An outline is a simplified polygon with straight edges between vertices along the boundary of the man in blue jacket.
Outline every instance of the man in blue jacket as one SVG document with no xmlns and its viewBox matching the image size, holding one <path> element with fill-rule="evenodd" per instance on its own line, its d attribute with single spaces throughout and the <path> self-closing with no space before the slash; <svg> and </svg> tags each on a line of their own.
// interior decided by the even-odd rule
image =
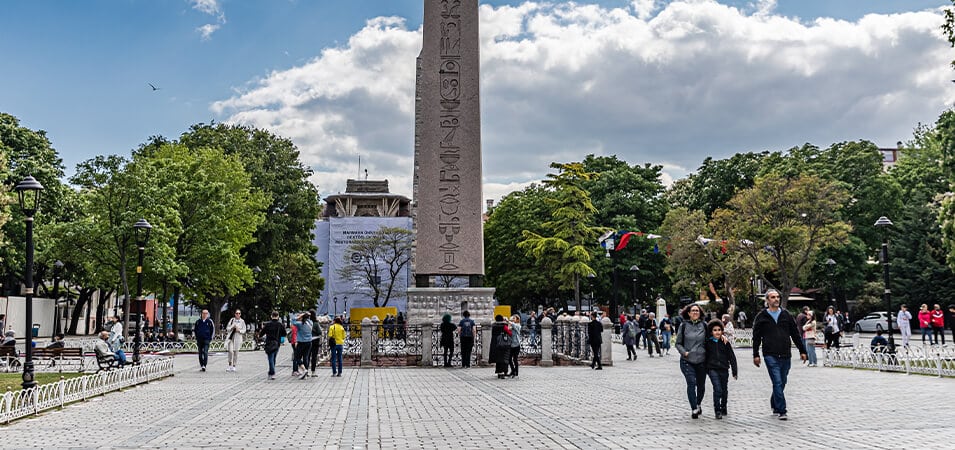
<svg viewBox="0 0 955 450">
<path fill-rule="evenodd" d="M 202 310 L 200 319 L 196 321 L 193 332 L 196 339 L 198 349 L 200 370 L 205 372 L 208 361 L 208 352 L 210 343 L 214 335 L 215 330 L 215 326 L 213 322 L 209 317 L 209 310 Z"/>
<path fill-rule="evenodd" d="M 770 402 L 774 415 L 778 416 L 779 420 L 787 420 L 787 411 L 784 391 L 791 365 L 791 349 L 790 340 L 798 349 L 802 360 L 806 362 L 808 355 L 794 318 L 784 309 L 780 308 L 780 295 L 778 291 L 771 289 L 766 292 L 766 300 L 767 308 L 759 312 L 754 319 L 753 328 L 753 362 L 756 367 L 760 366 L 761 360 L 759 351 L 762 344 L 767 369 L 773 385 L 773 391 Z"/>
</svg>

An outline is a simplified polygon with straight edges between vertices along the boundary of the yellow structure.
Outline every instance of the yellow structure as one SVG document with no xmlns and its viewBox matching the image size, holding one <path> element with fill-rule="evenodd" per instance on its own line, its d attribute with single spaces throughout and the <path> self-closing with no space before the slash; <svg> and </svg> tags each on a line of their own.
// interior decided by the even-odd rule
<svg viewBox="0 0 955 450">
<path fill-rule="evenodd" d="M 500 305 L 494 307 L 494 317 L 491 318 L 492 321 L 498 315 L 502 315 L 505 319 L 511 316 L 511 305 Z"/>
<path fill-rule="evenodd" d="M 374 316 L 378 317 L 380 323 L 384 320 L 385 316 L 389 314 L 396 317 L 398 313 L 397 307 L 377 307 L 375 308 L 351 308 L 349 314 L 350 319 L 349 323 L 354 326 L 350 326 L 352 337 L 360 337 L 360 326 L 364 318 L 370 318 Z"/>
</svg>

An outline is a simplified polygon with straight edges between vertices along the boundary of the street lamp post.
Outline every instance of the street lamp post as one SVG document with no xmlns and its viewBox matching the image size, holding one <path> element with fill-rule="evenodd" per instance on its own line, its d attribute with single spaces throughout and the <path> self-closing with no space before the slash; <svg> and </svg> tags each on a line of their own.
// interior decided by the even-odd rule
<svg viewBox="0 0 955 450">
<path fill-rule="evenodd" d="M 596 274 L 594 271 L 587 275 L 590 286 L 590 306 L 592 310 L 595 299 L 595 292 Z M 578 302 L 576 312 L 580 315 L 582 306 L 578 298 Z"/>
<path fill-rule="evenodd" d="M 336 295 L 333 299 L 334 309 L 333 314 L 333 318 L 338 316 L 337 305 L 338 299 Z"/>
<path fill-rule="evenodd" d="M 637 298 L 637 276 L 640 269 L 637 265 L 632 265 L 629 269 L 631 273 L 632 277 L 632 291 L 633 303 L 635 306 L 635 308 L 638 312 L 640 309 Z"/>
<path fill-rule="evenodd" d="M 34 251 L 33 233 L 34 217 L 38 210 L 40 205 L 41 192 L 44 188 L 38 181 L 31 176 L 27 176 L 14 188 L 17 192 L 19 205 L 23 211 L 25 217 L 26 233 L 26 257 L 24 294 L 25 298 L 25 358 L 22 377 L 22 388 L 25 390 L 36 386 L 34 375 L 34 366 L 32 356 L 32 334 L 33 275 Z"/>
<path fill-rule="evenodd" d="M 829 303 L 830 306 L 835 306 L 834 274 L 834 269 L 836 262 L 832 258 L 828 258 L 825 263 L 827 267 L 827 273 L 829 280 L 829 294 L 830 298 Z"/>
<path fill-rule="evenodd" d="M 348 318 L 348 314 L 347 301 L 348 297 L 344 295 L 343 300 L 343 309 L 342 314 L 343 320 Z"/>
<path fill-rule="evenodd" d="M 64 265 L 63 261 L 58 260 L 53 263 L 54 269 L 54 290 L 52 294 L 54 302 L 54 312 L 53 329 L 51 337 L 55 337 L 60 331 L 60 321 L 59 294 L 59 287 L 60 275 Z"/>
<path fill-rule="evenodd" d="M 890 275 L 887 228 L 894 225 L 886 216 L 881 216 L 874 225 L 880 228 L 882 232 L 881 261 L 883 266 L 883 271 L 884 291 L 883 295 L 887 310 L 886 317 L 888 334 L 888 352 L 894 353 L 895 346 L 892 323 L 891 288 L 890 287 Z"/>
<path fill-rule="evenodd" d="M 611 237 L 606 240 L 606 256 L 611 259 L 612 273 L 612 292 L 610 310 L 611 319 L 614 323 L 618 323 L 617 310 L 617 279 L 616 260 L 615 241 L 613 237 Z"/>
<path fill-rule="evenodd" d="M 272 306 L 271 310 L 279 310 L 278 304 L 279 284 L 282 278 L 277 274 L 273 276 L 274 286 L 274 292 Z M 287 323 L 287 319 L 282 321 Z"/>
<path fill-rule="evenodd" d="M 145 219 L 141 219 L 133 225 L 138 253 L 138 261 L 136 270 L 137 274 L 136 313 L 134 344 L 133 363 L 138 364 L 140 360 L 141 334 L 141 318 L 145 309 L 144 304 L 144 299 L 142 293 L 143 267 L 144 251 L 149 239 L 152 227 Z"/>
<path fill-rule="evenodd" d="M 254 277 L 251 297 L 255 312 L 253 317 L 255 321 L 257 330 L 259 323 L 259 304 L 256 297 L 256 287 L 259 275 L 262 271 L 258 266 L 254 266 L 252 269 L 253 274 L 254 272 L 253 279 Z"/>
</svg>

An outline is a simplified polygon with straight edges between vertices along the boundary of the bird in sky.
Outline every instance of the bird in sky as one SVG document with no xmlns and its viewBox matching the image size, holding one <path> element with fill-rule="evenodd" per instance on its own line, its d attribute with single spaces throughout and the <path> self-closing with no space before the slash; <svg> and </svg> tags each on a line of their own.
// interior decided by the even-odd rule
<svg viewBox="0 0 955 450">
<path fill-rule="evenodd" d="M 147 83 L 151 88 L 154 92 L 155 91 L 162 89 L 155 86 L 150 83 Z"/>
</svg>

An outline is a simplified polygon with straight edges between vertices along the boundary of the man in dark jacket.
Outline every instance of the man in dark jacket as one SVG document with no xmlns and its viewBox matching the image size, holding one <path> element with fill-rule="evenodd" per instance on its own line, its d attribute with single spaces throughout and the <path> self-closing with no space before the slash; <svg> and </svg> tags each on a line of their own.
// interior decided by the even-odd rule
<svg viewBox="0 0 955 450">
<path fill-rule="evenodd" d="M 208 363 L 208 352 L 210 343 L 214 335 L 215 326 L 209 315 L 209 310 L 202 310 L 200 319 L 196 321 L 193 332 L 196 339 L 198 350 L 200 369 L 202 371 L 206 371 L 206 367 Z"/>
<path fill-rule="evenodd" d="M 260 331 L 258 338 L 265 341 L 264 347 L 269 365 L 268 377 L 271 381 L 275 379 L 275 369 L 276 357 L 283 338 L 287 335 L 285 328 L 279 320 L 279 313 L 276 311 L 271 311 L 271 320 L 264 325 Z M 318 345 L 317 341 L 315 344 Z"/>
<path fill-rule="evenodd" d="M 591 348 L 593 357 L 591 367 L 596 370 L 602 370 L 601 358 L 601 350 L 603 326 L 598 317 L 597 312 L 591 312 L 592 320 L 588 325 L 588 342 Z"/>
<path fill-rule="evenodd" d="M 807 360 L 807 354 L 794 318 L 785 310 L 780 308 L 780 295 L 778 291 L 772 289 L 766 292 L 767 308 L 759 312 L 754 319 L 753 328 L 753 361 L 755 366 L 759 367 L 761 362 L 759 351 L 762 345 L 767 369 L 773 385 L 773 391 L 770 402 L 774 414 L 781 420 L 787 420 L 787 412 L 784 391 L 791 365 L 791 352 L 790 340 L 798 348 L 802 361 Z"/>
</svg>

